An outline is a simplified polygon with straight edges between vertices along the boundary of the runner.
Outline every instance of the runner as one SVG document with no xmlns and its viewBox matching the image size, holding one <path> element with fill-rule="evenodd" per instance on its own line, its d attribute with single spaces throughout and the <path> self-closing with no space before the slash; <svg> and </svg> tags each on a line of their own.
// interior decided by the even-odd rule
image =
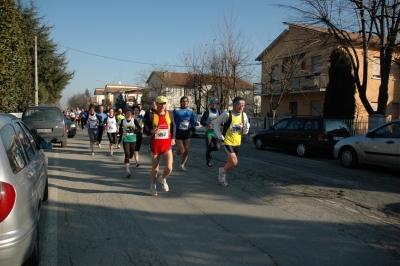
<svg viewBox="0 0 400 266">
<path fill-rule="evenodd" d="M 142 141 L 142 135 L 144 122 L 144 118 L 140 113 L 140 108 L 137 106 L 133 108 L 133 117 L 138 120 L 141 129 L 140 133 L 139 130 L 136 134 L 136 144 L 134 153 L 134 157 L 136 162 L 136 167 L 138 167 L 140 166 L 139 161 L 139 152 L 141 147 Z"/>
<path fill-rule="evenodd" d="M 214 151 L 218 151 L 220 148 L 220 141 L 217 137 L 214 130 L 212 122 L 217 119 L 217 118 L 221 113 L 217 108 L 218 103 L 217 99 L 211 99 L 209 103 L 210 104 L 209 109 L 206 110 L 203 114 L 200 123 L 202 125 L 206 128 L 204 136 L 205 141 L 206 145 L 206 154 L 205 152 L 206 160 L 206 167 L 211 168 L 212 166 L 210 160 L 212 157 L 211 152 Z"/>
<path fill-rule="evenodd" d="M 172 112 L 174 120 L 176 127 L 176 139 L 177 149 L 174 153 L 174 159 L 176 155 L 182 155 L 180 167 L 180 171 L 187 172 L 186 168 L 184 166 L 188 158 L 189 153 L 190 137 L 190 130 L 195 131 L 195 124 L 194 115 L 192 111 L 188 109 L 189 101 L 188 97 L 184 96 L 180 100 L 181 106 L 179 110 L 175 110 Z"/>
<path fill-rule="evenodd" d="M 165 167 L 162 174 L 158 178 L 163 190 L 167 192 L 169 191 L 169 187 L 166 181 L 166 179 L 172 171 L 173 158 L 172 153 L 172 146 L 175 145 L 175 126 L 174 121 L 170 112 L 166 110 L 167 98 L 164 96 L 158 96 L 156 99 L 156 108 L 153 113 L 149 113 L 149 118 L 145 122 L 146 134 L 151 136 L 150 145 L 151 149 L 152 169 L 150 175 L 151 178 L 150 195 L 157 196 L 156 185 L 155 184 L 159 170 L 159 164 L 160 156 L 162 156 L 164 161 Z"/>
<path fill-rule="evenodd" d="M 116 116 L 118 125 L 119 128 L 121 122 L 122 122 L 123 119 L 125 119 L 125 116 L 124 116 L 121 108 L 118 108 L 118 112 Z M 117 134 L 118 141 L 118 145 L 117 148 L 120 149 L 120 144 L 122 140 L 122 136 L 119 134 Z"/>
<path fill-rule="evenodd" d="M 122 142 L 125 155 L 125 159 L 126 177 L 129 178 L 131 177 L 130 168 L 130 160 L 133 157 L 136 143 L 136 133 L 142 130 L 141 129 L 141 128 L 138 121 L 132 117 L 132 111 L 131 109 L 127 109 L 125 115 L 127 116 L 122 121 L 120 124 L 119 131 L 122 137 Z"/>
<path fill-rule="evenodd" d="M 83 108 L 81 114 L 80 112 L 81 123 L 82 131 L 84 130 L 87 120 L 87 115 L 88 115 L 86 111 Z"/>
<path fill-rule="evenodd" d="M 108 114 L 104 113 L 104 107 L 102 106 L 100 106 L 98 115 L 100 118 L 100 122 L 98 126 L 97 143 L 98 147 L 101 148 L 101 144 L 104 130 L 104 121 L 107 117 L 107 115 Z"/>
<path fill-rule="evenodd" d="M 244 98 L 240 97 L 236 97 L 233 101 L 233 110 L 224 112 L 215 120 L 213 124 L 215 133 L 216 133 L 217 137 L 223 141 L 223 145 L 227 156 L 227 161 L 224 167 L 219 167 L 219 180 L 223 186 L 228 186 L 226 179 L 226 173 L 233 168 L 238 164 L 238 160 L 237 156 L 241 142 L 242 135 L 244 135 L 248 133 L 250 126 L 246 113 L 243 112 L 245 106 L 245 102 Z M 221 134 L 220 125 L 223 124 L 223 131 Z"/>
<path fill-rule="evenodd" d="M 92 155 L 94 155 L 94 151 L 93 146 L 95 141 L 97 141 L 97 135 L 98 125 L 100 122 L 101 118 L 95 113 L 95 109 L 93 105 L 89 108 L 87 124 L 88 126 L 88 132 L 90 143 L 91 156 Z"/>
<path fill-rule="evenodd" d="M 114 115 L 114 109 L 110 109 L 109 111 L 109 115 L 108 116 L 104 122 L 104 126 L 106 130 L 108 139 L 109 139 L 110 143 L 109 148 L 110 152 L 110 156 L 113 156 L 113 148 L 117 141 L 118 125 L 116 117 Z"/>
</svg>

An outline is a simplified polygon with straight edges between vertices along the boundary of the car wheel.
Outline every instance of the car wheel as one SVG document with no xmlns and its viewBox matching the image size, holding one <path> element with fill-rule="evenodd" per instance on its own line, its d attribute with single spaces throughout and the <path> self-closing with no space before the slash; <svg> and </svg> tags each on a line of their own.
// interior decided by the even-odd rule
<svg viewBox="0 0 400 266">
<path fill-rule="evenodd" d="M 44 201 L 48 200 L 48 178 L 46 178 L 46 183 L 43 197 L 42 201 Z"/>
<path fill-rule="evenodd" d="M 263 137 L 258 137 L 255 142 L 256 149 L 261 150 L 263 150 L 265 148 L 265 144 L 263 139 L 261 138 Z"/>
<path fill-rule="evenodd" d="M 343 166 L 346 168 L 353 168 L 357 165 L 358 161 L 357 155 L 353 148 L 349 147 L 345 147 L 341 152 L 339 158 L 342 165 Z"/>
<path fill-rule="evenodd" d="M 40 239 L 39 238 L 39 221 L 37 221 L 36 228 L 36 236 L 34 245 L 33 250 L 29 258 L 24 262 L 23 266 L 38 266 L 40 262 L 39 243 Z"/>
<path fill-rule="evenodd" d="M 296 148 L 296 152 L 298 156 L 302 157 L 306 157 L 308 154 L 308 149 L 307 145 L 303 142 L 301 142 L 297 144 Z"/>
<path fill-rule="evenodd" d="M 62 148 L 67 147 L 67 140 L 65 140 L 61 142 L 61 147 L 64 147 Z"/>
</svg>

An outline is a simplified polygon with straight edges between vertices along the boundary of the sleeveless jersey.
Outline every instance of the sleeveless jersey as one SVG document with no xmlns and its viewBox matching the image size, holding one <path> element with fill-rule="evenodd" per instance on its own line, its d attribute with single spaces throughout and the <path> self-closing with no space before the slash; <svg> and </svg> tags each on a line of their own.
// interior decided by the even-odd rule
<svg viewBox="0 0 400 266">
<path fill-rule="evenodd" d="M 97 128 L 97 125 L 99 121 L 98 120 L 96 113 L 92 115 L 90 113 L 88 116 L 88 120 L 87 122 L 89 126 L 89 128 Z"/>
<path fill-rule="evenodd" d="M 153 120 L 152 122 L 153 128 L 158 128 L 160 132 L 158 134 L 152 135 L 150 144 L 152 152 L 156 155 L 162 154 L 163 153 L 171 149 L 171 139 L 170 128 L 171 120 L 170 116 L 169 111 L 166 111 L 166 115 L 164 116 L 156 114 L 158 113 L 153 113 Z"/>
<path fill-rule="evenodd" d="M 242 122 L 243 120 L 242 116 L 243 116 L 242 112 L 237 118 L 233 113 L 230 113 L 231 117 L 231 122 L 225 134 L 224 139 L 224 144 L 234 146 L 240 146 L 242 137 L 243 126 Z"/>
<path fill-rule="evenodd" d="M 121 139 L 125 142 L 136 142 L 136 134 L 135 130 L 136 128 L 133 117 L 129 122 L 126 119 L 122 120 L 123 135 L 123 139 Z"/>
<path fill-rule="evenodd" d="M 107 133 L 115 133 L 117 129 L 117 121 L 115 116 L 113 117 L 108 117 L 107 120 Z"/>
</svg>

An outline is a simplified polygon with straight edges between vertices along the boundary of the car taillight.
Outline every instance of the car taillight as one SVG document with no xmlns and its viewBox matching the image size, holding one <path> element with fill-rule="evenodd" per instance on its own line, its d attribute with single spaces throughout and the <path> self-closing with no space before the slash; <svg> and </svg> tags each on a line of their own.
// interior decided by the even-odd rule
<svg viewBox="0 0 400 266">
<path fill-rule="evenodd" d="M 319 134 L 318 137 L 318 142 L 320 142 L 324 141 L 324 134 Z"/>
<path fill-rule="evenodd" d="M 16 198 L 16 194 L 15 190 L 13 186 L 9 184 L 4 182 L 0 182 L 0 223 L 4 221 L 7 216 L 9 215 L 14 206 Z"/>
</svg>

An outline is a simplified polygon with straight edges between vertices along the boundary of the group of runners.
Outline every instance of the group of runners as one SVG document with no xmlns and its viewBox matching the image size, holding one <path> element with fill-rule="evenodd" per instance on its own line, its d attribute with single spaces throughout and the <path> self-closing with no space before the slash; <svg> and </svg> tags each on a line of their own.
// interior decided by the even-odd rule
<svg viewBox="0 0 400 266">
<path fill-rule="evenodd" d="M 165 109 L 168 102 L 166 96 L 159 96 L 151 104 L 150 110 L 144 112 L 139 105 L 125 111 L 125 116 L 122 115 L 122 110 L 118 108 L 118 115 L 114 115 L 114 110 L 110 109 L 108 114 L 102 117 L 103 110 L 100 106 L 100 113 L 96 113 L 94 107 L 90 107 L 87 118 L 88 132 L 90 143 L 91 154 L 94 155 L 93 147 L 96 143 L 101 148 L 100 132 L 106 131 L 110 142 L 110 155 L 113 156 L 113 147 L 122 144 L 125 156 L 126 178 L 131 178 L 130 167 L 130 160 L 134 157 L 137 167 L 139 167 L 139 153 L 143 138 L 142 133 L 150 137 L 149 145 L 152 167 L 150 174 L 151 180 L 150 195 L 157 196 L 156 181 L 160 183 L 162 190 L 168 193 L 169 187 L 166 179 L 171 174 L 173 167 L 173 161 L 179 156 L 181 156 L 179 171 L 188 172 L 185 166 L 189 156 L 189 152 L 191 131 L 195 130 L 196 123 L 194 114 L 189 108 L 189 99 L 185 96 L 180 99 L 180 109 L 171 111 Z M 227 173 L 238 164 L 237 156 L 243 135 L 248 133 L 250 127 L 246 113 L 244 113 L 245 101 L 243 97 L 236 97 L 233 101 L 233 110 L 221 112 L 217 108 L 218 101 L 214 99 L 210 100 L 208 109 L 203 113 L 200 123 L 206 128 L 204 137 L 206 146 L 205 158 L 206 162 L 206 167 L 211 168 L 212 152 L 220 150 L 221 142 L 226 155 L 226 164 L 218 169 L 218 178 L 222 186 L 229 186 L 226 177 Z M 160 171 L 160 157 L 164 160 L 164 169 Z M 172 148 L 176 144 L 176 151 Z"/>
</svg>

